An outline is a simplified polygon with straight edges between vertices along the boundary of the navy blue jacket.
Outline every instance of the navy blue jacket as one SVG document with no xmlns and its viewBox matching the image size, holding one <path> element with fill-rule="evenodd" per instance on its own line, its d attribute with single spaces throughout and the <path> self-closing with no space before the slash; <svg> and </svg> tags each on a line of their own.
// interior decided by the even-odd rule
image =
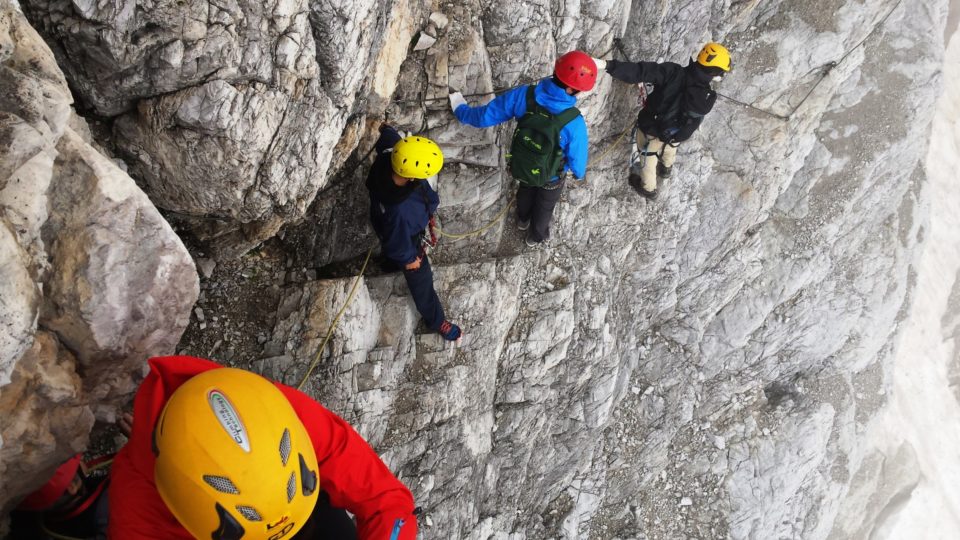
<svg viewBox="0 0 960 540">
<path fill-rule="evenodd" d="M 391 261 L 399 265 L 406 265 L 415 261 L 420 252 L 422 235 L 439 204 L 439 197 L 426 180 L 412 180 L 404 186 L 397 186 L 392 179 L 392 168 L 390 162 L 392 148 L 402 137 L 391 127 L 381 128 L 381 135 L 376 144 L 377 156 L 368 174 L 366 183 L 370 197 L 370 217 L 373 228 L 380 240 L 383 255 Z"/>
<path fill-rule="evenodd" d="M 455 115 L 461 122 L 479 128 L 493 126 L 514 119 L 518 119 L 526 113 L 527 107 L 526 95 L 528 86 L 524 85 L 499 95 L 487 105 L 476 107 L 462 105 L 455 110 Z M 579 180 L 585 178 L 588 158 L 588 134 L 586 124 L 582 116 L 578 116 L 560 130 L 560 145 L 565 157 L 564 171 L 570 170 Z M 553 114 L 557 114 L 576 105 L 577 99 L 548 79 L 539 81 L 535 89 L 535 101 Z"/>
</svg>

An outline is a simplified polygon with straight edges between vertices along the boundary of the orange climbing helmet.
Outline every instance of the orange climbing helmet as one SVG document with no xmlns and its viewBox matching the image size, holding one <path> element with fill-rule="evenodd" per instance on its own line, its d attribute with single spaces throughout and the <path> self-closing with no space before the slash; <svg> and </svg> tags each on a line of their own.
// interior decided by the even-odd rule
<svg viewBox="0 0 960 540">
<path fill-rule="evenodd" d="M 285 397 L 273 383 L 255 373 L 233 368 L 218 368 L 198 374 L 177 388 L 161 412 L 154 431 L 154 450 L 156 454 L 154 477 L 159 494 L 181 525 L 197 538 L 261 540 L 292 537 L 307 521 L 317 501 L 319 486 L 317 459 L 306 429 Z"/>
<path fill-rule="evenodd" d="M 595 85 L 597 77 L 597 68 L 595 63 L 589 55 L 581 51 L 574 50 L 561 56 L 556 60 L 554 74 L 562 83 L 578 91 L 590 91 Z"/>
</svg>

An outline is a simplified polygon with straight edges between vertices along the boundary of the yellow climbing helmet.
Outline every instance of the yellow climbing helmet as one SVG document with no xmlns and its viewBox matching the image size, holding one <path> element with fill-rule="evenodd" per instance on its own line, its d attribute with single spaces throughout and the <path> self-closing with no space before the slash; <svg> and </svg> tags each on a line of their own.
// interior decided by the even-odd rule
<svg viewBox="0 0 960 540">
<path fill-rule="evenodd" d="M 428 138 L 413 135 L 405 138 L 396 143 L 392 151 L 391 162 L 392 168 L 395 173 L 405 178 L 425 179 L 435 175 L 441 170 L 443 163 L 443 153 L 437 144 Z"/>
<path fill-rule="evenodd" d="M 262 540 L 292 537 L 307 521 L 316 503 L 319 490 L 316 455 L 306 429 L 285 397 L 269 380 L 250 372 L 232 368 L 218 368 L 198 374 L 179 387 L 168 400 L 154 428 L 155 482 L 162 499 L 183 527 L 196 537 L 217 540 Z"/>
<path fill-rule="evenodd" d="M 701 50 L 697 58 L 697 63 L 706 67 L 717 67 L 725 71 L 730 71 L 731 63 L 729 52 L 725 47 L 718 43 L 711 42 L 706 44 Z"/>
</svg>

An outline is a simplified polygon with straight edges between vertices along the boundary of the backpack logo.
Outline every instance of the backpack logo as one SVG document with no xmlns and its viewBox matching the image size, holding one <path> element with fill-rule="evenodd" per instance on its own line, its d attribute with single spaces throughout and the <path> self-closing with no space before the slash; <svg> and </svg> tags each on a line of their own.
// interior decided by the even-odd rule
<svg viewBox="0 0 960 540">
<path fill-rule="evenodd" d="M 542 151 L 542 145 L 537 143 L 532 139 L 528 136 L 524 135 L 523 138 L 524 142 L 530 145 L 531 145 L 537 149 Z"/>
</svg>

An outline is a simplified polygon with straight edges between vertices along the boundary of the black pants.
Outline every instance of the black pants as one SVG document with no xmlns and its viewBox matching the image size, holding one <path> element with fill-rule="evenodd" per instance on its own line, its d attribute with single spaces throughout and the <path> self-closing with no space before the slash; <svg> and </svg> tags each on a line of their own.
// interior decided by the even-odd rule
<svg viewBox="0 0 960 540">
<path fill-rule="evenodd" d="M 517 207 L 517 218 L 521 221 L 531 221 L 529 236 L 536 242 L 541 242 L 550 238 L 550 226 L 554 209 L 562 195 L 564 180 L 560 179 L 553 190 L 540 187 L 526 187 L 522 186 L 518 188 L 516 201 Z"/>
<path fill-rule="evenodd" d="M 391 272 L 402 270 L 417 309 L 428 328 L 434 331 L 439 331 L 441 325 L 445 319 L 445 314 L 438 296 L 434 289 L 432 268 L 427 257 L 423 255 L 420 267 L 416 270 L 406 270 L 403 265 L 385 258 L 381 265 L 385 272 Z"/>
<path fill-rule="evenodd" d="M 326 492 L 321 492 L 312 514 L 307 522 L 303 527 L 291 540 L 357 540 L 357 535 L 356 525 L 345 510 L 332 507 Z"/>
</svg>

